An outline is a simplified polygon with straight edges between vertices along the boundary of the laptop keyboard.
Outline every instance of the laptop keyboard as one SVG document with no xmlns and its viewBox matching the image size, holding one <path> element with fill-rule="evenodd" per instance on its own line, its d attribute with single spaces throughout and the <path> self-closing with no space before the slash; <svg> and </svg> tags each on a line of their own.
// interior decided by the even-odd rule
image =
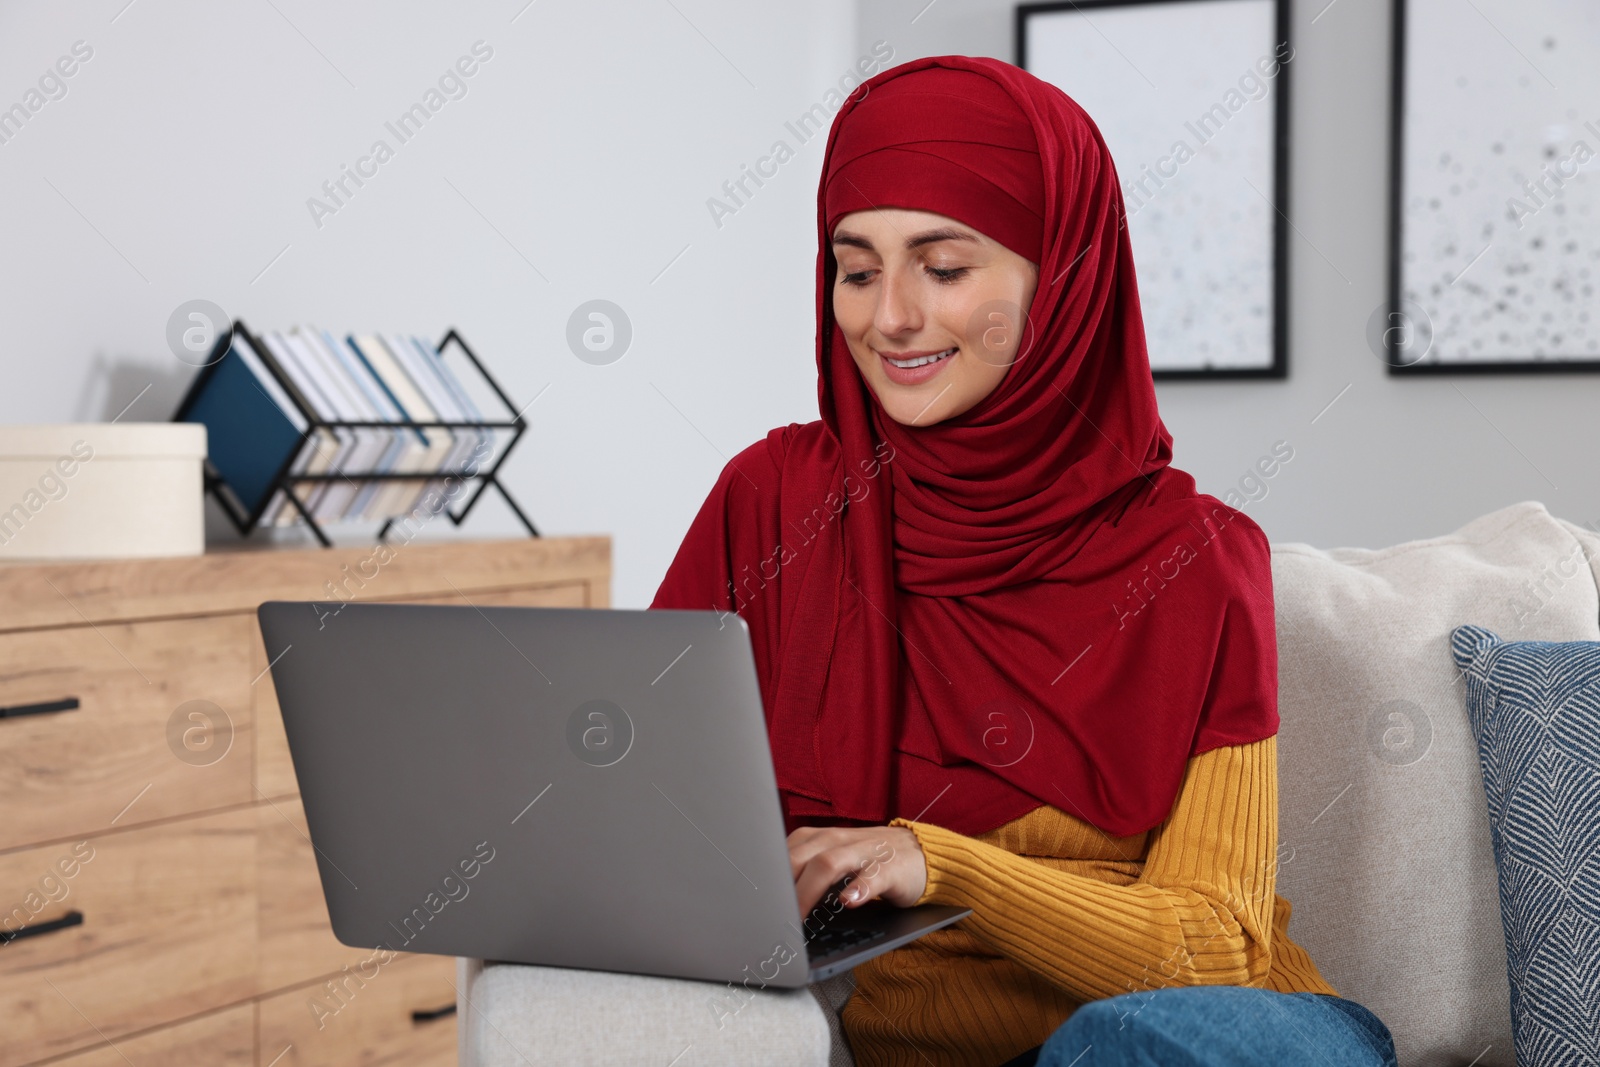
<svg viewBox="0 0 1600 1067">
<path fill-rule="evenodd" d="M 806 939 L 808 957 L 813 960 L 831 956 L 852 948 L 884 938 L 887 934 L 885 930 L 859 927 L 843 927 L 825 926 Z"/>
</svg>

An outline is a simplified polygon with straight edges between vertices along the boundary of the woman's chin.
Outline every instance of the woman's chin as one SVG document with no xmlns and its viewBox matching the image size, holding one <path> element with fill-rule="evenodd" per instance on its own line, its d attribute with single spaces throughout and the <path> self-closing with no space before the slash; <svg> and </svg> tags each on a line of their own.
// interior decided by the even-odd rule
<svg viewBox="0 0 1600 1067">
<path fill-rule="evenodd" d="M 949 390 L 943 385 L 933 388 L 895 386 L 891 384 L 878 392 L 879 402 L 886 414 L 897 423 L 908 426 L 925 427 L 944 420 L 952 415 Z"/>
</svg>

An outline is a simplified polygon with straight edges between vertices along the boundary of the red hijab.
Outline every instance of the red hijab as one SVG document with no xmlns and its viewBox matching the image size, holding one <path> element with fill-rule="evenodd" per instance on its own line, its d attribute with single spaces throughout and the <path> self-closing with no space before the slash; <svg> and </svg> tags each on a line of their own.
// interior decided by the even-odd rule
<svg viewBox="0 0 1600 1067">
<path fill-rule="evenodd" d="M 883 824 L 895 816 L 931 822 L 968 835 L 985 832 L 1048 802 L 1119 837 L 1154 828 L 1170 813 L 1189 757 L 1217 746 L 1255 741 L 1277 733 L 1277 665 L 1268 538 L 1250 518 L 1197 490 L 1191 475 L 1170 466 L 1172 440 L 1157 412 L 1119 183 L 1103 138 L 1087 114 L 1058 88 L 1000 60 L 947 55 L 911 61 L 877 74 L 841 106 L 830 132 L 819 191 L 817 298 L 820 421 L 777 428 L 728 462 L 696 517 L 650 606 L 735 612 L 750 626 L 786 826 Z M 845 212 L 877 206 L 930 210 L 962 221 L 1040 265 L 1019 356 L 996 389 L 964 414 L 925 427 L 903 426 L 886 415 L 860 375 L 832 313 L 832 227 Z"/>
</svg>

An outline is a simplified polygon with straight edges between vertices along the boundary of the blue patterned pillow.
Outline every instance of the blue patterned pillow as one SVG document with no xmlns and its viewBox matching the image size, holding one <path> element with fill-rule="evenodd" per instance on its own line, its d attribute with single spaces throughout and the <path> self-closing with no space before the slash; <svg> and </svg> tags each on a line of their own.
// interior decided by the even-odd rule
<svg viewBox="0 0 1600 1067">
<path fill-rule="evenodd" d="M 1519 1067 L 1548 1067 L 1600 1063 L 1600 642 L 1505 641 L 1485 627 L 1464 625 L 1452 632 L 1451 651 L 1466 680 L 1468 717 L 1477 742 L 1498 875 L 1501 911 L 1507 951 L 1515 1052 Z"/>
</svg>

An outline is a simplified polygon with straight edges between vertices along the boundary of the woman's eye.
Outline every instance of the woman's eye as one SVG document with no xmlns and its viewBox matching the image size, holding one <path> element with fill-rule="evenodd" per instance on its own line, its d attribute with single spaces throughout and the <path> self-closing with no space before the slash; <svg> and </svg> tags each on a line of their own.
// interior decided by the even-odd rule
<svg viewBox="0 0 1600 1067">
<path fill-rule="evenodd" d="M 956 268 L 937 268 L 925 265 L 925 269 L 937 280 L 943 283 L 953 282 L 964 276 L 971 269 L 966 267 Z M 872 271 L 861 271 L 841 274 L 840 283 L 858 287 L 867 284 L 867 276 Z"/>
</svg>

